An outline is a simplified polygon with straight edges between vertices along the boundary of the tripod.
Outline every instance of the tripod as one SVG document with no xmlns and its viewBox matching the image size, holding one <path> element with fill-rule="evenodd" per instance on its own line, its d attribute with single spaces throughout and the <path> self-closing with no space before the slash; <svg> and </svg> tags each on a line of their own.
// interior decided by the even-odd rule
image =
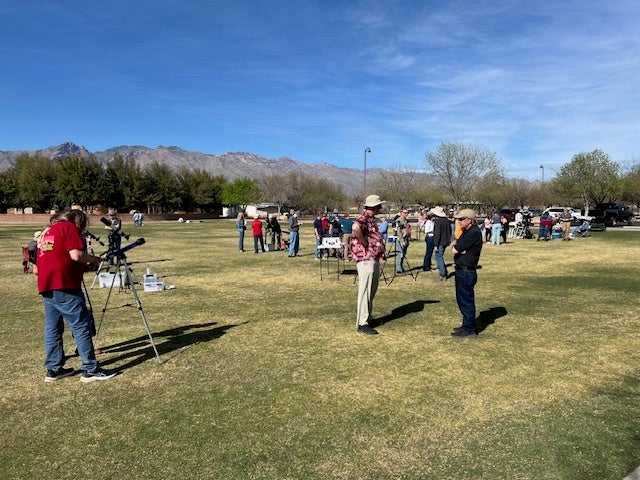
<svg viewBox="0 0 640 480">
<path fill-rule="evenodd" d="M 113 288 L 116 278 L 121 278 L 121 267 L 124 267 L 124 271 L 132 293 L 135 300 L 137 309 L 140 313 L 141 317 L 152 347 L 155 353 L 158 363 L 162 363 L 151 332 L 139 297 L 135 288 L 135 284 L 131 270 L 126 260 L 126 256 L 123 254 L 117 255 L 116 271 L 112 279 L 111 285 L 109 290 L 105 304 L 97 330 L 96 335 L 97 336 L 100 330 Z M 132 306 L 128 304 L 124 306 Z"/>
<path fill-rule="evenodd" d="M 405 275 L 407 272 L 415 282 L 417 278 L 417 274 L 414 274 L 411 267 L 406 255 L 404 255 L 402 261 L 403 264 L 406 263 L 407 269 L 403 269 L 403 273 L 398 273 L 397 268 L 394 261 L 394 265 L 393 272 L 392 276 L 388 279 L 384 274 L 384 267 L 382 270 L 383 278 L 388 287 L 393 281 L 397 275 Z M 398 254 L 397 247 L 397 242 L 400 236 L 396 235 L 392 244 L 389 248 L 386 255 L 385 262 L 384 266 L 386 266 L 387 259 L 392 258 L 396 258 Z"/>
</svg>

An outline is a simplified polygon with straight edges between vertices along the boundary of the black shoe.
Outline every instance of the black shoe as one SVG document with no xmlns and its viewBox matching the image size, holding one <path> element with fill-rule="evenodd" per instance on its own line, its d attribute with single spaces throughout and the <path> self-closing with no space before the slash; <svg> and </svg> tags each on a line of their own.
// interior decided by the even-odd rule
<svg viewBox="0 0 640 480">
<path fill-rule="evenodd" d="M 358 332 L 363 333 L 369 335 L 374 335 L 378 334 L 378 331 L 368 325 L 360 325 L 362 326 L 358 326 Z"/>
<path fill-rule="evenodd" d="M 464 330 L 460 329 L 451 333 L 451 336 L 457 338 L 477 338 L 477 333 Z"/>
<path fill-rule="evenodd" d="M 430 269 L 424 269 L 423 267 L 423 271 L 426 272 L 430 272 L 433 270 L 429 268 Z"/>
<path fill-rule="evenodd" d="M 45 382 L 49 383 L 54 382 L 63 378 L 73 375 L 75 371 L 73 368 L 61 368 L 56 371 L 51 370 L 47 370 L 45 378 Z"/>
<path fill-rule="evenodd" d="M 81 377 L 81 381 L 85 383 L 97 381 L 102 381 L 110 379 L 116 376 L 118 372 L 114 370 L 105 370 L 99 369 L 93 372 L 89 372 L 83 371 Z"/>
</svg>

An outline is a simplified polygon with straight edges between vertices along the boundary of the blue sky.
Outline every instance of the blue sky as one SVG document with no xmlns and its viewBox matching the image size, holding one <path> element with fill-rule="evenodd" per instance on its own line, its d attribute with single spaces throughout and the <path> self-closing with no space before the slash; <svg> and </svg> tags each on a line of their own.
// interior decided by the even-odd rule
<svg viewBox="0 0 640 480">
<path fill-rule="evenodd" d="M 442 141 L 455 141 L 495 151 L 510 177 L 540 179 L 542 164 L 547 180 L 576 153 L 600 148 L 621 164 L 640 158 L 640 3 L 636 0 L 525 1 L 479 0 L 408 1 L 258 0 L 131 0 L 75 1 L 6 0 L 0 7 L 0 150 L 33 150 L 72 141 L 94 152 L 121 145 L 172 146 L 205 153 L 250 152 L 270 158 L 289 157 L 299 161 L 362 168 L 365 148 L 370 147 L 366 167 L 425 168 L 425 153 L 435 151 Z"/>
</svg>

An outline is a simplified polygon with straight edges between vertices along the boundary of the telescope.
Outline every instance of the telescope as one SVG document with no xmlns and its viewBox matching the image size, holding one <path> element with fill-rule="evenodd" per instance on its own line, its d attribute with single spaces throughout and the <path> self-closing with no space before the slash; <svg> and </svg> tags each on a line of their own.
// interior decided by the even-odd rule
<svg viewBox="0 0 640 480">
<path fill-rule="evenodd" d="M 104 244 L 105 243 L 101 241 L 100 237 L 98 237 L 91 233 L 90 231 L 86 230 L 85 231 L 85 236 L 97 242 L 102 246 L 106 245 Z"/>
<path fill-rule="evenodd" d="M 119 249 L 112 252 L 108 252 L 105 257 L 105 259 L 110 259 L 116 257 L 122 256 L 125 252 L 145 243 L 145 238 L 139 238 L 133 242 Z"/>
</svg>

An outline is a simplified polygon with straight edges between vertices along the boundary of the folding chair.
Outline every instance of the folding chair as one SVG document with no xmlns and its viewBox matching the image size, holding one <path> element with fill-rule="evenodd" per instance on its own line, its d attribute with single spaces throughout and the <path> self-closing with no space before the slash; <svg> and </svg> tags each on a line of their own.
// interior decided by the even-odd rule
<svg viewBox="0 0 640 480">
<path fill-rule="evenodd" d="M 573 236 L 576 238 L 582 237 L 587 238 L 589 237 L 590 224 L 586 222 L 583 225 L 576 230 Z"/>
<path fill-rule="evenodd" d="M 29 274 L 30 272 L 29 268 L 30 260 L 28 247 L 23 246 L 22 249 L 23 258 L 22 262 L 23 268 L 23 273 L 25 274 Z"/>
</svg>

